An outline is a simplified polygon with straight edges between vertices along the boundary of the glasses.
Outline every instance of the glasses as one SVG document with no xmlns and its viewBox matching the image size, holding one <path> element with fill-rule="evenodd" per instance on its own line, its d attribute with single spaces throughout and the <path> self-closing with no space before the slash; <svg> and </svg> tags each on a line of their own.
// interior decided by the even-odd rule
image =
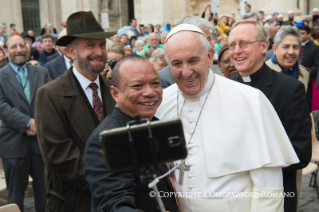
<svg viewBox="0 0 319 212">
<path fill-rule="evenodd" d="M 229 49 L 232 51 L 234 51 L 237 44 L 241 49 L 245 49 L 247 48 L 249 44 L 252 44 L 256 42 L 260 43 L 258 42 L 264 42 L 262 41 L 256 40 L 258 41 L 248 42 L 242 41 L 238 44 L 234 43 L 229 44 Z"/>
<path fill-rule="evenodd" d="M 228 60 L 220 61 L 220 62 L 225 64 L 226 65 L 230 64 L 231 60 L 230 62 L 230 59 L 226 59 Z"/>
</svg>

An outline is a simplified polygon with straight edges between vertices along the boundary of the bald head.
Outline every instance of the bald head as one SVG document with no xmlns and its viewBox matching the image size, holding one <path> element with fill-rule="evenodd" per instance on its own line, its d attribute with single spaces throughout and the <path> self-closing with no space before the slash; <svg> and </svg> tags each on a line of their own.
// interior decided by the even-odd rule
<svg viewBox="0 0 319 212">
<path fill-rule="evenodd" d="M 151 33 L 149 34 L 149 38 L 150 46 L 153 48 L 157 48 L 159 43 L 159 38 L 157 34 L 155 33 Z"/>
</svg>

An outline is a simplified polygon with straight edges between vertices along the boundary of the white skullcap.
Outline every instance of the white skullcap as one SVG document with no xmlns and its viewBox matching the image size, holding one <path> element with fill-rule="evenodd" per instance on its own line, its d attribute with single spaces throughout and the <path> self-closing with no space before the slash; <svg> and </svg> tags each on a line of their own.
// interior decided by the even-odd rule
<svg viewBox="0 0 319 212">
<path fill-rule="evenodd" d="M 319 12 L 319 9 L 318 8 L 314 8 L 312 11 L 312 12 L 316 12 L 314 11 Z"/>
<path fill-rule="evenodd" d="M 289 10 L 287 14 L 290 14 L 295 12 L 293 10 Z"/>
<path fill-rule="evenodd" d="M 173 35 L 181 31 L 191 31 L 200 33 L 206 36 L 204 32 L 201 29 L 194 25 L 190 24 L 181 24 L 177 26 L 172 29 L 168 34 L 165 40 L 165 44 L 169 38 Z"/>
<path fill-rule="evenodd" d="M 284 17 L 282 16 L 284 15 L 280 14 L 276 17 L 279 18 Z"/>
<path fill-rule="evenodd" d="M 273 16 L 272 15 L 268 15 L 265 17 L 265 21 L 267 21 L 273 18 Z"/>
</svg>

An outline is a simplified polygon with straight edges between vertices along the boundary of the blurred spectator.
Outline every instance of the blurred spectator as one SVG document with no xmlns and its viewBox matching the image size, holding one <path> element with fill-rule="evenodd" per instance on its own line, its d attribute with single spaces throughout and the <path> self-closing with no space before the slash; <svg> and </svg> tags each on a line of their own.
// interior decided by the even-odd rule
<svg viewBox="0 0 319 212">
<path fill-rule="evenodd" d="M 34 37 L 34 33 L 33 30 L 28 30 L 28 34 L 32 37 Z"/>
<path fill-rule="evenodd" d="M 138 54 L 142 51 L 145 44 L 146 43 L 142 40 L 137 40 L 135 43 L 135 47 L 133 51 L 135 54 L 140 55 Z"/>
<path fill-rule="evenodd" d="M 30 59 L 33 60 L 38 60 L 38 59 L 40 55 L 40 53 L 36 48 L 32 47 L 30 49 Z"/>
<path fill-rule="evenodd" d="M 129 46 L 125 46 L 127 47 L 124 47 L 125 52 L 125 56 L 133 54 L 133 49 Z"/>
<path fill-rule="evenodd" d="M 167 66 L 168 64 L 165 58 L 165 50 L 163 49 L 159 49 L 159 48 L 155 50 L 154 50 L 149 59 L 150 62 L 153 66 L 156 71 L 157 71 Z"/>
<path fill-rule="evenodd" d="M 229 78 L 238 74 L 238 72 L 234 64 L 230 59 L 229 54 L 229 46 L 230 45 L 226 44 L 219 50 L 218 57 L 218 63 L 217 63 L 219 68 L 226 78 Z"/>
<path fill-rule="evenodd" d="M 0 26 L 0 42 L 4 43 L 5 39 L 5 37 L 6 37 L 4 32 L 2 28 Z"/>
<path fill-rule="evenodd" d="M 218 54 L 219 51 L 223 46 L 227 44 L 228 40 L 228 36 L 224 34 L 221 34 L 217 39 L 217 41 L 214 46 L 215 50 L 215 54 Z"/>
<path fill-rule="evenodd" d="M 269 43 L 268 50 L 272 49 L 272 45 L 274 44 L 274 38 L 279 29 L 280 28 L 278 28 L 275 26 L 271 26 L 268 28 L 268 32 L 269 38 L 268 36 Z"/>
<path fill-rule="evenodd" d="M 24 32 L 23 33 L 22 31 L 21 36 L 24 40 L 29 46 L 30 48 L 35 40 L 35 38 L 30 36 L 28 33 Z"/>
<path fill-rule="evenodd" d="M 116 33 L 115 35 L 114 35 L 111 37 L 111 41 L 114 43 L 119 43 L 120 41 L 120 39 Z"/>
<path fill-rule="evenodd" d="M 53 34 L 57 34 L 57 31 L 53 24 L 49 23 L 47 24 L 45 24 L 43 28 L 41 30 L 41 35 L 55 33 Z"/>
<path fill-rule="evenodd" d="M 161 32 L 162 34 L 161 29 L 161 25 L 158 24 L 154 27 L 156 28 L 156 32 L 159 37 L 161 37 Z"/>
<path fill-rule="evenodd" d="M 47 57 L 48 57 L 56 53 L 56 51 L 53 47 L 54 43 L 53 41 L 53 37 L 49 34 L 44 34 L 42 37 L 42 44 L 44 51 L 43 50 L 40 54 L 39 61 L 44 64 L 47 62 Z"/>
<path fill-rule="evenodd" d="M 136 36 L 132 36 L 130 39 L 129 44 L 130 42 L 130 46 L 133 50 L 135 47 L 135 45 L 137 38 Z"/>
<path fill-rule="evenodd" d="M 0 68 L 4 67 L 4 66 L 8 65 L 8 61 L 5 50 L 3 47 L 0 47 Z"/>
<path fill-rule="evenodd" d="M 148 49 L 154 49 L 154 50 L 158 48 L 163 48 L 163 45 L 161 44 L 159 44 L 159 39 L 157 34 L 153 32 L 153 33 L 150 34 L 148 39 L 150 43 L 144 46 L 142 51 L 138 54 L 141 56 L 145 58 L 146 57 L 145 52 Z M 150 54 L 149 56 L 151 56 Z"/>
<path fill-rule="evenodd" d="M 288 20 L 284 22 L 284 25 L 287 25 L 291 26 L 291 23 L 293 27 L 296 23 L 294 20 L 294 11 L 292 10 L 290 10 L 287 12 L 288 16 Z"/>
<path fill-rule="evenodd" d="M 243 15 L 243 20 L 248 19 L 253 19 L 257 20 L 259 18 L 257 13 L 256 12 L 251 10 L 251 6 L 250 4 L 246 4 L 245 7 L 245 12 L 246 12 L 244 16 Z"/>
<path fill-rule="evenodd" d="M 39 42 L 37 41 L 33 43 L 31 47 L 34 47 L 35 48 L 41 53 L 43 50 L 42 44 Z"/>
<path fill-rule="evenodd" d="M 128 41 L 128 36 L 126 34 L 122 34 L 124 35 L 121 35 L 120 39 L 120 43 L 124 45 L 125 47 L 127 45 Z"/>
<path fill-rule="evenodd" d="M 319 15 L 319 9 L 318 8 L 314 8 L 312 11 L 312 15 Z"/>
<path fill-rule="evenodd" d="M 16 24 L 10 24 L 10 28 L 11 28 L 10 34 L 15 34 L 20 35 L 20 32 L 16 30 Z"/>
<path fill-rule="evenodd" d="M 204 12 L 203 12 L 201 17 L 209 21 L 211 21 L 213 17 L 213 14 L 211 10 L 211 5 L 209 4 L 207 4 L 204 9 Z"/>
<path fill-rule="evenodd" d="M 277 21 L 280 26 L 283 25 L 283 15 L 281 14 L 280 13 L 277 17 Z"/>
<path fill-rule="evenodd" d="M 235 20 L 235 15 L 236 14 L 232 13 L 230 19 L 229 17 L 229 22 L 228 23 L 229 27 L 230 27 L 237 22 Z"/>
<path fill-rule="evenodd" d="M 141 26 L 138 26 L 139 27 L 139 31 L 137 30 L 137 20 L 135 18 L 131 18 L 133 19 L 130 19 L 130 23 L 131 29 L 134 33 L 136 37 L 144 36 L 144 32 L 141 28 Z"/>
<path fill-rule="evenodd" d="M 258 22 L 262 25 L 264 25 L 264 21 L 265 15 L 263 11 L 259 11 L 258 10 L 259 16 Z"/>
<path fill-rule="evenodd" d="M 164 31 L 170 32 L 171 28 L 171 25 L 168 23 L 163 25 Z"/>
<path fill-rule="evenodd" d="M 149 37 L 150 34 L 154 32 L 154 26 L 152 24 L 148 24 L 147 27 L 146 27 L 144 32 L 145 32 L 144 38 L 145 37 Z"/>
<path fill-rule="evenodd" d="M 154 49 L 146 49 L 145 52 L 145 57 L 148 61 L 154 51 Z"/>
<path fill-rule="evenodd" d="M 216 24 L 216 28 L 220 34 L 228 34 L 228 33 L 230 29 L 230 27 L 228 25 L 228 17 L 226 16 L 222 16 L 219 21 L 217 25 Z M 217 21 L 218 20 L 218 16 L 214 16 L 217 17 Z"/>
<path fill-rule="evenodd" d="M 269 15 L 267 15 L 265 19 L 265 22 L 264 27 L 268 27 L 268 29 L 271 25 L 273 21 L 273 16 Z"/>
<path fill-rule="evenodd" d="M 319 23 L 317 22 L 318 23 L 314 23 L 311 31 L 311 38 L 317 46 L 318 44 L 319 46 Z"/>
<path fill-rule="evenodd" d="M 110 66 L 109 65 L 110 61 L 115 60 L 116 62 L 123 58 L 125 56 L 125 52 L 124 47 L 121 43 L 113 43 L 107 51 L 107 62 L 105 67 L 101 74 L 104 76 L 105 76 L 110 79 L 111 77 L 112 70 Z"/>
<path fill-rule="evenodd" d="M 160 44 L 164 45 L 165 43 L 166 38 L 168 34 L 169 33 L 165 31 L 161 33 L 161 38 L 160 36 L 161 40 L 160 38 Z"/>
</svg>

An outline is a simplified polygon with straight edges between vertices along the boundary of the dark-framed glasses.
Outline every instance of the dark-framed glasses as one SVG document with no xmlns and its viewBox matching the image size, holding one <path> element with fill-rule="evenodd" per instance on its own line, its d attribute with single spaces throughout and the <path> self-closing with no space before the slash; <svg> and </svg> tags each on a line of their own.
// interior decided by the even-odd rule
<svg viewBox="0 0 319 212">
<path fill-rule="evenodd" d="M 252 44 L 256 42 L 261 43 L 259 42 L 264 42 L 259 40 L 258 40 L 256 41 L 250 42 L 242 41 L 238 43 L 239 44 L 234 43 L 230 43 L 229 45 L 229 49 L 232 51 L 234 51 L 237 44 L 242 50 L 243 49 L 245 49 L 249 46 L 248 45 Z"/>
</svg>

